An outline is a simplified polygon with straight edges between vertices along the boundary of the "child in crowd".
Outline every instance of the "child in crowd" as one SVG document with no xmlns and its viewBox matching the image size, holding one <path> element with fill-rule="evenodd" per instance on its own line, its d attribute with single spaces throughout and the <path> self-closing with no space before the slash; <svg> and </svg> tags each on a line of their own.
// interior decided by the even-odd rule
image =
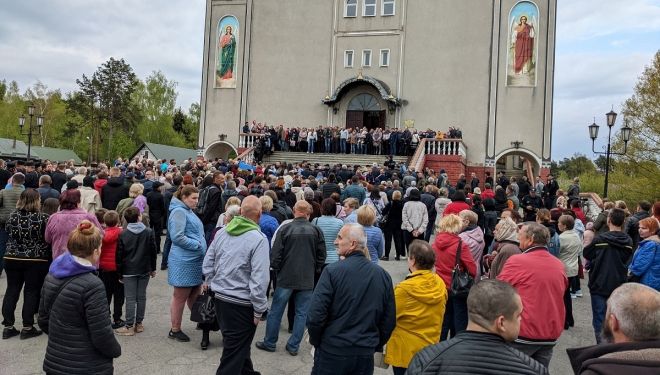
<svg viewBox="0 0 660 375">
<path fill-rule="evenodd" d="M 104 216 L 108 211 L 108 210 L 104 208 L 101 208 L 95 211 L 95 216 L 96 216 L 99 223 L 101 223 L 102 227 L 104 224 Z"/>
<path fill-rule="evenodd" d="M 144 331 L 143 322 L 146 306 L 146 290 L 150 276 L 155 278 L 157 253 L 153 231 L 142 223 L 142 215 L 137 207 L 129 207 L 124 212 L 124 218 L 128 227 L 120 234 L 117 246 L 116 256 L 117 272 L 123 282 L 126 300 L 126 322 L 124 326 L 115 330 L 118 335 L 130 336 Z"/>
<path fill-rule="evenodd" d="M 117 272 L 116 259 L 116 249 L 119 236 L 122 232 L 122 228 L 119 224 L 119 214 L 115 211 L 109 211 L 104 209 L 105 213 L 100 222 L 104 223 L 105 229 L 103 238 L 101 254 L 99 266 L 99 275 L 105 286 L 106 293 L 108 304 L 114 299 L 112 319 L 113 317 L 113 329 L 123 327 L 125 323 L 121 318 L 124 301 L 124 285 L 120 283 L 121 275 Z"/>
<path fill-rule="evenodd" d="M 59 200 L 56 198 L 48 198 L 43 202 L 42 203 L 42 207 L 41 212 L 46 214 L 50 216 L 51 215 L 55 213 L 59 210 Z"/>
</svg>

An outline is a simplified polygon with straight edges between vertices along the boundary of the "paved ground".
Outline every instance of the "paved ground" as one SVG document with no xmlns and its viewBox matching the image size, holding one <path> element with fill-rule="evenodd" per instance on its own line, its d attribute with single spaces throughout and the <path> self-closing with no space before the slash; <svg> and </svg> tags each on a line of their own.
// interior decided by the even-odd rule
<svg viewBox="0 0 660 375">
<path fill-rule="evenodd" d="M 122 350 L 122 356 L 114 362 L 116 374 L 213 374 L 218 365 L 221 352 L 221 337 L 219 333 L 212 333 L 211 345 L 207 351 L 200 350 L 201 331 L 195 331 L 195 324 L 189 320 L 189 311 L 185 310 L 183 329 L 191 338 L 190 343 L 179 343 L 167 338 L 169 327 L 169 303 L 172 289 L 167 284 L 165 271 L 161 271 L 150 283 L 148 290 L 147 307 L 144 332 L 134 337 L 118 337 Z M 36 338 L 22 341 L 17 337 L 7 340 L 0 340 L 0 374 L 5 375 L 41 374 L 42 363 L 48 338 L 43 335 Z M 591 325 L 591 313 L 588 296 L 586 292 L 585 297 L 574 300 L 574 313 L 576 320 L 576 327 L 564 332 L 555 350 L 550 369 L 552 374 L 572 374 L 565 350 L 567 348 L 591 345 L 595 342 Z M 301 345 L 300 354 L 296 357 L 292 357 L 284 351 L 284 343 L 288 337 L 285 326 L 281 332 L 277 353 L 269 353 L 253 348 L 252 356 L 256 369 L 265 375 L 294 374 L 310 374 L 312 366 L 311 346 L 305 342 Z M 403 279 L 407 272 L 405 261 L 390 261 L 380 263 L 391 275 L 396 284 Z M 263 338 L 265 325 L 263 321 L 258 327 L 255 341 Z M 4 296 L 7 278 L 3 275 L 0 279 L 0 296 Z M 375 374 L 391 374 L 391 370 L 376 369 Z M 16 314 L 20 325 L 20 309 Z M 583 281 L 583 291 L 586 291 L 586 281 Z"/>
</svg>

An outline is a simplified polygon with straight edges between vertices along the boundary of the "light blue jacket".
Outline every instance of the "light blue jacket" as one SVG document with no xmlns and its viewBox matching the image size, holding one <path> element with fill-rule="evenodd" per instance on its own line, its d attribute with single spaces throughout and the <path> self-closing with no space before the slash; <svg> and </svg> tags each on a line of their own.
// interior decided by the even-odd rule
<svg viewBox="0 0 660 375">
<path fill-rule="evenodd" d="M 641 277 L 640 283 L 653 288 L 658 291 L 660 291 L 660 243 L 652 240 L 644 240 L 639 243 L 639 247 L 634 254 L 633 259 L 630 265 L 629 270 L 633 275 Z"/>
<path fill-rule="evenodd" d="M 192 287 L 202 284 L 202 264 L 207 247 L 205 239 L 203 224 L 196 214 L 180 200 L 173 197 L 169 207 L 168 232 L 172 242 L 172 246 L 169 254 L 168 263 L 168 283 L 173 286 L 178 287 Z"/>
</svg>

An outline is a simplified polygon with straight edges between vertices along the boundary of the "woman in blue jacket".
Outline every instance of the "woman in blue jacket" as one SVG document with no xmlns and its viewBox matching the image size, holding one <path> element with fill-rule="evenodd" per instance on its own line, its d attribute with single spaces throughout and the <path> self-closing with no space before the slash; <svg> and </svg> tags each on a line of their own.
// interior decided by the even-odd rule
<svg viewBox="0 0 660 375">
<path fill-rule="evenodd" d="M 190 185 L 182 185 L 174 195 L 169 207 L 168 231 L 172 244 L 168 260 L 168 283 L 174 287 L 173 295 L 170 307 L 171 321 L 171 328 L 168 337 L 181 342 L 187 342 L 191 339 L 180 330 L 184 308 L 186 303 L 190 309 L 201 292 L 202 276 L 202 263 L 207 248 L 202 223 L 193 210 L 197 205 L 199 196 L 198 189 Z"/>
<path fill-rule="evenodd" d="M 660 238 L 657 234 L 660 225 L 655 218 L 649 217 L 639 221 L 639 233 L 642 240 L 639 244 L 637 249 L 634 254 L 633 259 L 629 267 L 629 274 L 640 283 L 660 291 Z"/>
</svg>

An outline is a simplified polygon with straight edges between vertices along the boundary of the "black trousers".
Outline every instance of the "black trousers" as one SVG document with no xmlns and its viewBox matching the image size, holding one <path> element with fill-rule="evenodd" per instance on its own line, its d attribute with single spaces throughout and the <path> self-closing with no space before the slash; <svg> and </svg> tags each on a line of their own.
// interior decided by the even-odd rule
<svg viewBox="0 0 660 375">
<path fill-rule="evenodd" d="M 105 287 L 107 300 L 109 306 L 112 302 L 113 308 L 112 318 L 114 322 L 119 321 L 122 316 L 122 311 L 125 298 L 124 289 L 124 285 L 119 282 L 120 277 L 116 271 L 105 271 L 99 270 L 99 278 L 102 280 Z"/>
<path fill-rule="evenodd" d="M 256 326 L 254 323 L 254 312 L 252 307 L 239 305 L 226 302 L 216 299 L 215 302 L 216 314 L 220 327 L 223 338 L 223 349 L 219 366 L 215 375 L 236 375 L 240 374 L 244 375 L 255 374 L 252 361 L 250 357 L 251 353 L 251 346 L 256 330 Z"/>
<path fill-rule="evenodd" d="M 407 230 L 401 230 L 404 234 L 404 238 L 406 246 L 406 249 L 408 249 L 413 240 L 417 239 L 421 240 L 424 240 L 424 232 L 421 232 L 417 237 L 413 236 L 412 232 L 408 232 Z"/>
<path fill-rule="evenodd" d="M 405 256 L 405 248 L 403 235 L 403 231 L 399 228 L 391 228 L 386 226 L 383 231 L 384 235 L 385 243 L 385 252 L 384 256 L 388 258 L 391 250 L 392 244 L 392 240 L 394 240 L 395 250 L 396 256 Z"/>
<path fill-rule="evenodd" d="M 571 285 L 571 281 L 572 277 L 569 277 L 569 285 L 566 290 L 564 295 L 565 313 L 566 311 L 565 320 L 565 326 L 564 324 L 565 329 L 569 328 L 574 326 L 574 319 L 572 311 Z"/>
<path fill-rule="evenodd" d="M 2 304 L 3 326 L 13 326 L 15 323 L 15 312 L 21 291 L 23 290 L 24 299 L 22 309 L 22 318 L 24 327 L 29 327 L 34 325 L 34 316 L 38 311 L 41 290 L 49 268 L 49 262 L 43 261 L 37 261 L 5 259 L 4 265 L 7 278 L 7 288 Z"/>
</svg>

